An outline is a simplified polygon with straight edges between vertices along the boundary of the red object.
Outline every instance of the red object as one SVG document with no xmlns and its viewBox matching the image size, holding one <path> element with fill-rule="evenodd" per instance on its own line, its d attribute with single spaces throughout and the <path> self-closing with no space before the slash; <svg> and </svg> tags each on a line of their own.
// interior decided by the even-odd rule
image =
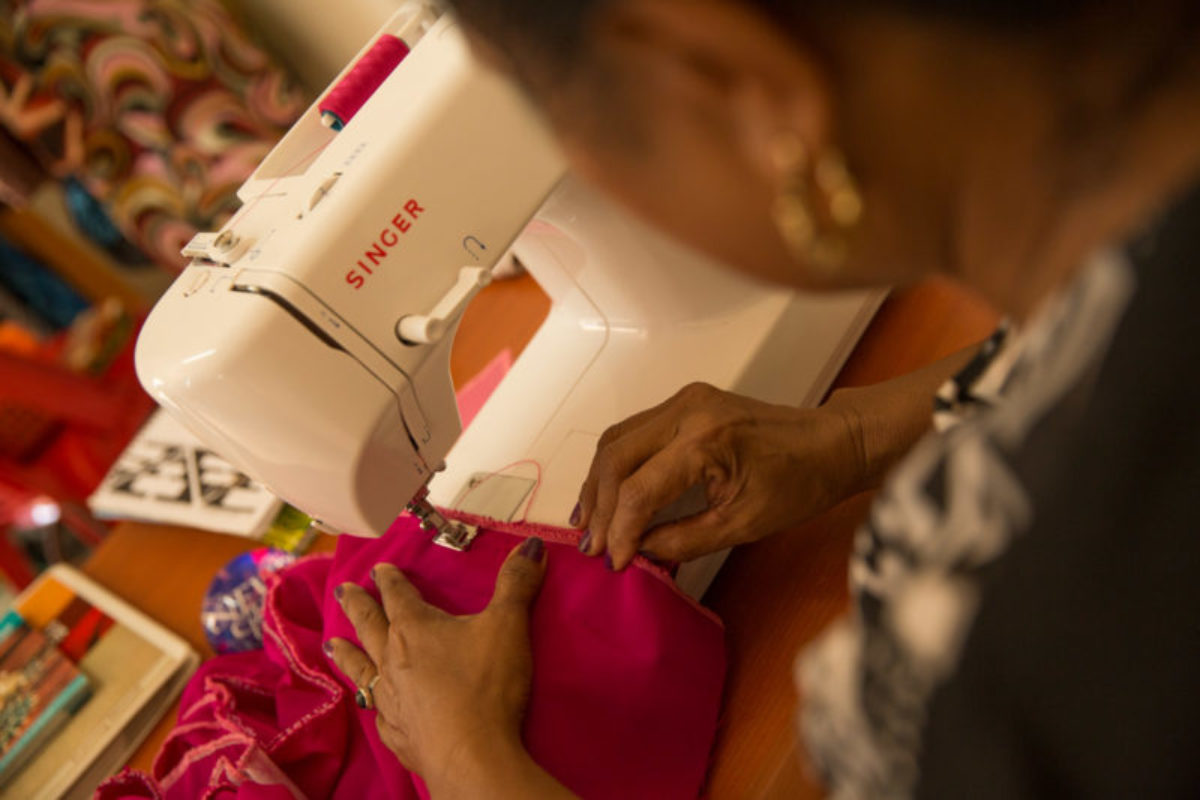
<svg viewBox="0 0 1200 800">
<path fill-rule="evenodd" d="M 56 364 L 25 356 L 14 355 L 0 350 L 0 400 L 6 404 L 35 408 L 40 412 L 58 419 L 90 427 L 106 427 L 120 417 L 123 399 L 120 392 L 114 390 L 113 381 L 103 382 L 67 369 Z"/>
<path fill-rule="evenodd" d="M 427 797 L 426 788 L 379 742 L 374 714 L 354 707 L 354 688 L 320 650 L 329 637 L 356 639 L 331 590 L 349 580 L 373 590 L 368 570 L 379 561 L 397 564 L 432 604 L 456 615 L 479 612 L 491 597 L 498 568 L 523 537 L 537 534 L 547 541 L 547 575 L 531 614 L 534 678 L 523 738 L 535 760 L 579 796 L 590 798 L 696 798 L 702 790 L 717 725 L 725 671 L 724 630 L 715 616 L 680 593 L 667 574 L 641 557 L 623 573 L 610 573 L 599 559 L 586 558 L 576 550 L 579 532 L 529 525 L 488 525 L 466 554 L 437 547 L 411 517 L 401 517 L 381 539 L 340 538 L 336 554 L 307 558 L 273 576 L 264 614 L 265 650 L 217 657 L 206 663 L 184 690 L 176 728 L 168 737 L 150 775 L 126 772 L 99 788 L 97 797 L 274 797 L 290 785 L 309 797 L 398 798 Z"/>
<path fill-rule="evenodd" d="M 506 348 L 502 351 L 478 374 L 460 388 L 456 394 L 457 403 L 462 427 L 465 431 L 510 370 L 514 361 L 511 350 Z"/>
<path fill-rule="evenodd" d="M 59 428 L 57 434 L 37 452 L 21 458 L 0 456 L 0 479 L 35 493 L 46 494 L 62 502 L 82 502 L 96 487 L 155 405 L 138 384 L 133 361 L 135 334 L 102 376 L 94 377 L 77 374 L 53 363 L 0 353 L 0 408 L 19 409 L 39 418 L 52 420 Z"/>
<path fill-rule="evenodd" d="M 0 483 L 8 495 L 24 497 L 24 504 L 43 494 L 61 504 L 64 522 L 85 541 L 99 541 L 99 527 L 83 510 L 86 500 L 156 405 L 138 384 L 133 361 L 135 334 L 101 377 L 81 375 L 56 364 L 57 354 L 52 348 L 38 357 L 0 352 Z M 17 550 L 0 538 L 0 568 L 22 589 L 32 577 L 32 571 Z"/>
<path fill-rule="evenodd" d="M 59 648 L 72 660 L 79 662 L 98 641 L 113 625 L 113 620 L 101 611 L 77 596 L 60 616 L 58 620 L 69 627 L 68 635 L 59 643 Z"/>
<path fill-rule="evenodd" d="M 409 48 L 403 40 L 390 34 L 385 34 L 363 56 L 337 85 L 332 88 L 319 106 L 322 115 L 331 115 L 335 121 L 334 127 L 339 130 L 353 118 L 366 102 L 409 53 Z"/>
<path fill-rule="evenodd" d="M 41 411 L 10 403 L 0 401 L 0 457 L 20 461 L 27 459 L 39 452 L 52 440 L 59 430 L 56 420 Z"/>
</svg>

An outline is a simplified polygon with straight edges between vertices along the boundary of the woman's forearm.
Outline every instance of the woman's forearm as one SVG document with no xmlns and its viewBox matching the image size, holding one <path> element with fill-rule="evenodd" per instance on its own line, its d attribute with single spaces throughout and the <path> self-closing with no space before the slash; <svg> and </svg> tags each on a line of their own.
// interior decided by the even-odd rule
<svg viewBox="0 0 1200 800">
<path fill-rule="evenodd" d="M 845 417 L 855 442 L 859 490 L 877 487 L 889 471 L 932 426 L 932 409 L 933 399 L 939 387 L 968 364 L 982 345 L 976 344 L 913 372 L 875 385 L 842 389 L 834 392 L 826 404 L 827 409 L 840 411 Z"/>
</svg>

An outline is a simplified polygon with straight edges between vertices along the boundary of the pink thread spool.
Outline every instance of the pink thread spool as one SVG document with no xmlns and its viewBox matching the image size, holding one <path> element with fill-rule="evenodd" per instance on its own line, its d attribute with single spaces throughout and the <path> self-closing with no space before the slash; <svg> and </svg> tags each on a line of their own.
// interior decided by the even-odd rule
<svg viewBox="0 0 1200 800">
<path fill-rule="evenodd" d="M 385 34 L 371 47 L 338 84 L 331 89 L 319 106 L 322 123 L 339 132 L 350 121 L 396 67 L 404 60 L 411 50 L 403 40 L 393 35 Z"/>
</svg>

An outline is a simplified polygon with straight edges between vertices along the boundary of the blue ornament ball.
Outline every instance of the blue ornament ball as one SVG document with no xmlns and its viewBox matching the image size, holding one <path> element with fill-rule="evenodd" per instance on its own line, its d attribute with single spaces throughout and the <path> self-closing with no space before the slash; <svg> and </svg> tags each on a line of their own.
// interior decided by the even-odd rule
<svg viewBox="0 0 1200 800">
<path fill-rule="evenodd" d="M 215 652 L 220 654 L 250 651 L 261 648 L 263 643 L 262 624 L 266 591 L 266 576 L 294 562 L 297 558 L 290 553 L 270 548 L 262 548 L 237 556 L 217 573 L 210 585 L 203 601 L 201 620 L 206 635 Z"/>
</svg>

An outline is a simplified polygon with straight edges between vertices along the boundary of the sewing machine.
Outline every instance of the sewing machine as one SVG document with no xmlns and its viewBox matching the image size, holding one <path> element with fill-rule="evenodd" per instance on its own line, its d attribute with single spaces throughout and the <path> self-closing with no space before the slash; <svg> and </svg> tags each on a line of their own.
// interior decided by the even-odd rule
<svg viewBox="0 0 1200 800">
<path fill-rule="evenodd" d="M 877 307 L 879 294 L 809 297 L 758 285 L 719 267 L 641 225 L 569 175 L 555 142 L 515 88 L 473 60 L 457 23 L 423 3 L 408 3 L 380 32 L 403 41 L 408 52 L 351 117 L 330 127 L 320 100 L 300 119 L 239 192 L 245 206 L 220 232 L 198 236 L 183 251 L 193 260 L 148 317 L 137 347 L 137 373 L 154 398 L 218 452 L 334 533 L 380 536 L 405 508 L 420 516 L 440 545 L 467 548 L 475 531 L 443 517 L 437 508 L 455 508 L 497 519 L 566 525 L 602 431 L 697 379 L 775 402 L 816 405 Z M 553 301 L 548 318 L 469 428 L 462 432 L 448 365 L 460 315 L 502 258 L 517 258 Z M 679 584 L 699 597 L 724 556 L 684 565 Z M 672 514 L 698 510 L 684 501 Z"/>
</svg>

